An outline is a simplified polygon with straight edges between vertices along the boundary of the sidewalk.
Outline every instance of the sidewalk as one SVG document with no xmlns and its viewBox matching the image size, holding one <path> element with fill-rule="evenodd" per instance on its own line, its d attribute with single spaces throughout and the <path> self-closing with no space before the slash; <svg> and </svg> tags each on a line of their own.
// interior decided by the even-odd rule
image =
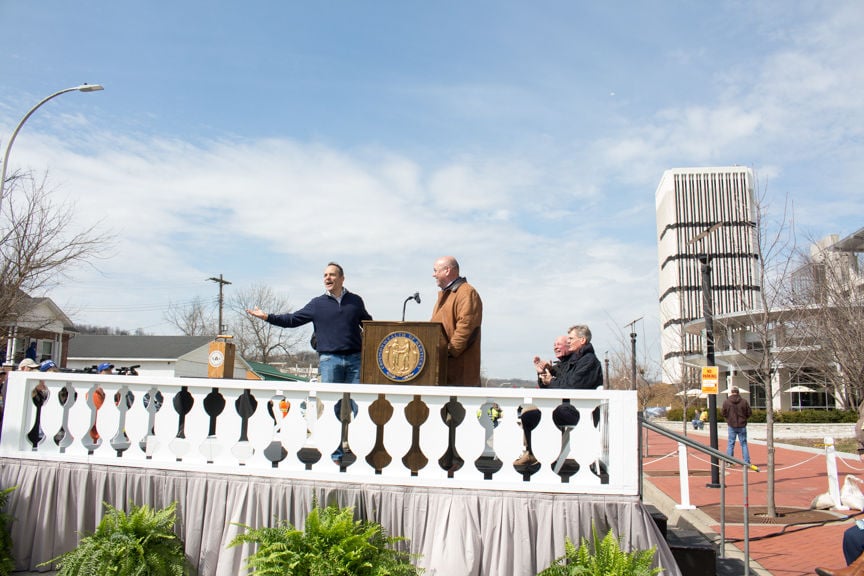
<svg viewBox="0 0 864 576">
<path fill-rule="evenodd" d="M 770 519 L 766 514 L 767 474 L 767 449 L 764 441 L 749 439 L 751 462 L 759 467 L 760 472 L 748 471 L 749 491 L 749 522 L 751 574 L 777 576 L 795 576 L 812 575 L 816 566 L 835 568 L 846 566 L 840 546 L 843 531 L 853 524 L 855 517 L 864 518 L 860 511 L 812 511 L 808 508 L 815 497 L 828 491 L 825 451 L 782 444 L 782 439 L 775 440 L 775 506 L 782 517 Z M 710 461 L 703 453 L 688 448 L 690 503 L 698 509 L 677 511 L 674 506 L 681 503 L 678 450 L 677 443 L 653 432 L 648 432 L 644 463 L 645 501 L 655 505 L 669 515 L 669 509 L 685 521 L 704 531 L 720 533 L 720 489 L 706 487 L 710 481 Z M 725 484 L 727 556 L 743 555 L 743 472 L 740 467 L 727 470 Z M 855 455 L 837 453 L 838 472 L 841 488 L 847 473 L 864 478 L 864 463 Z M 797 430 L 798 437 L 846 436 L 845 426 L 839 429 Z M 688 438 L 709 445 L 708 430 L 694 431 L 688 427 Z M 719 450 L 726 451 L 726 431 L 718 428 Z M 681 423 L 658 423 L 680 434 Z M 736 447 L 735 457 L 741 457 L 740 447 Z M 797 434 L 793 428 L 785 437 Z M 760 436 L 755 429 L 753 436 Z"/>
</svg>

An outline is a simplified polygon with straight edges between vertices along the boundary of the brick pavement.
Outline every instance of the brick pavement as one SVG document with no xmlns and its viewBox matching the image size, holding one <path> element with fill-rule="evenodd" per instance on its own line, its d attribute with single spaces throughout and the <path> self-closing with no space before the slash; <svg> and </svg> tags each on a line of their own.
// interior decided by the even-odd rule
<svg viewBox="0 0 864 576">
<path fill-rule="evenodd" d="M 765 509 L 767 490 L 767 448 L 764 442 L 750 440 L 749 444 L 752 463 L 760 467 L 760 472 L 748 472 L 750 517 L 750 558 L 755 562 L 773 576 L 797 576 L 814 574 L 815 566 L 838 568 L 845 565 L 840 545 L 843 531 L 853 523 L 855 517 L 864 518 L 864 514 L 856 510 L 819 515 L 821 522 L 798 525 L 773 524 L 766 516 L 754 516 L 753 512 Z M 775 443 L 775 506 L 808 509 L 814 497 L 828 491 L 825 451 Z M 681 502 L 676 442 L 653 432 L 648 432 L 644 462 L 645 480 L 677 503 Z M 720 489 L 705 486 L 710 482 L 710 463 L 703 453 L 688 448 L 690 503 L 698 508 L 720 504 Z M 733 510 L 738 511 L 739 521 L 743 516 L 743 471 L 734 467 L 726 473 L 726 508 L 730 517 Z M 854 455 L 838 454 L 838 469 L 841 487 L 847 473 L 864 479 L 864 464 Z M 726 538 L 743 551 L 744 524 L 732 524 L 727 517 Z M 707 521 L 709 528 L 719 535 L 720 529 L 719 518 L 710 517 L 699 511 L 681 511 L 682 518 L 699 516 L 696 524 Z M 689 438 L 708 445 L 709 441 L 707 431 L 690 431 Z M 718 434 L 719 450 L 726 450 L 726 432 Z M 740 457 L 740 447 L 736 447 L 736 456 Z"/>
</svg>

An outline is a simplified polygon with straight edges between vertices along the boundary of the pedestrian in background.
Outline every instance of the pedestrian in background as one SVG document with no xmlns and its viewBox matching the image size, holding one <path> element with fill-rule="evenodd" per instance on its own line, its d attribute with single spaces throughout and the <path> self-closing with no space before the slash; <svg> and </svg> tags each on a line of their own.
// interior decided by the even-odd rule
<svg viewBox="0 0 864 576">
<path fill-rule="evenodd" d="M 736 439 L 741 443 L 742 458 L 748 465 L 751 462 L 747 442 L 747 431 L 746 427 L 751 414 L 751 408 L 747 400 L 741 397 L 737 387 L 732 387 L 729 395 L 724 402 L 722 406 L 722 413 L 727 424 L 728 433 L 727 456 L 734 456 L 734 450 Z"/>
</svg>

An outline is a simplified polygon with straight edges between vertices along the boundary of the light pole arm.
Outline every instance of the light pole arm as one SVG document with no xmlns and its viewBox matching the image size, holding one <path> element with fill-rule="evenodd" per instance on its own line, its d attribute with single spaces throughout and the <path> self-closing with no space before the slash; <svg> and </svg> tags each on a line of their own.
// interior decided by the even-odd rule
<svg viewBox="0 0 864 576">
<path fill-rule="evenodd" d="M 30 109 L 19 122 L 13 132 L 6 146 L 3 159 L 2 168 L 0 171 L 0 207 L 2 207 L 2 201 L 4 197 L 4 192 L 7 170 L 8 160 L 12 146 L 21 128 L 37 109 L 50 100 L 63 94 L 74 91 L 89 92 L 103 90 L 102 86 L 97 84 L 93 85 L 84 84 L 79 86 L 64 89 L 56 92 L 46 97 Z"/>
</svg>

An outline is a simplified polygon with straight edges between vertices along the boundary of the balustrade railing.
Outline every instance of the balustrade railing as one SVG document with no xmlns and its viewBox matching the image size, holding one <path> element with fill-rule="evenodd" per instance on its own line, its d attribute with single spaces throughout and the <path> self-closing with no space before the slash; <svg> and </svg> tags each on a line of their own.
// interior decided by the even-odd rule
<svg viewBox="0 0 864 576">
<path fill-rule="evenodd" d="M 7 387 L 0 456 L 219 473 L 425 486 L 444 486 L 506 490 L 602 494 L 638 494 L 638 423 L 635 391 L 559 390 L 358 385 L 53 373 L 12 372 Z"/>
</svg>

